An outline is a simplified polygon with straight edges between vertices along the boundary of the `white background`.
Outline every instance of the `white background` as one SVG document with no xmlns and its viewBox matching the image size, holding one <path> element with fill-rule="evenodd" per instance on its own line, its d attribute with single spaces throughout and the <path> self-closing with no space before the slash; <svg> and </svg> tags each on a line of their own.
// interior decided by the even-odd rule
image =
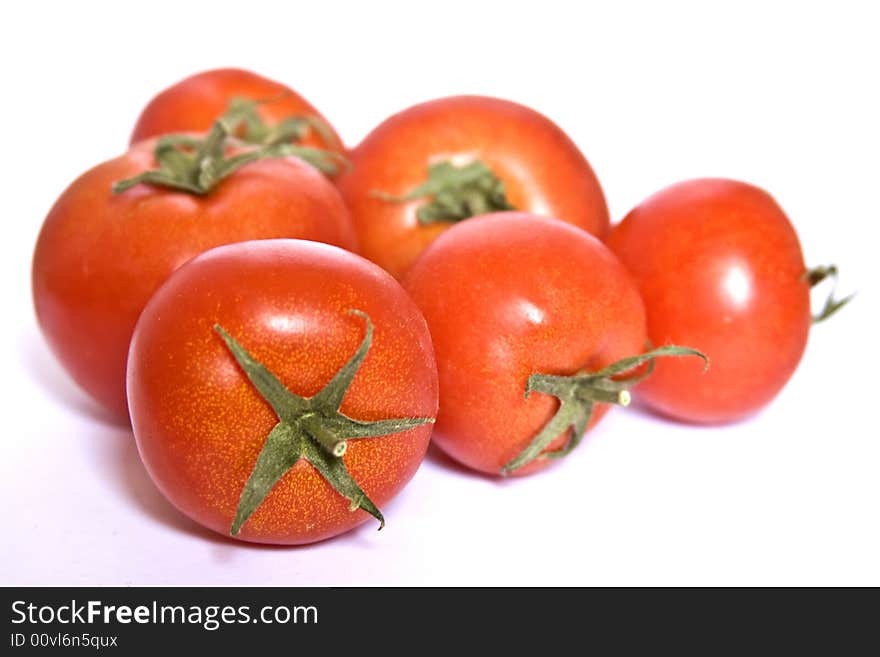
<svg viewBox="0 0 880 657">
<path fill-rule="evenodd" d="M 6 7 L 0 28 L 3 146 L 0 158 L 2 236 L 3 344 L 0 575 L 1 584 L 194 584 L 349 585 L 374 584 L 867 584 L 880 585 L 880 452 L 877 410 L 878 244 L 880 170 L 879 23 L 870 3 L 611 3 L 599 10 L 575 2 L 445 2 L 427 3 L 119 3 L 14 3 Z M 808 263 L 840 263 L 843 290 L 860 290 L 856 302 L 814 332 L 801 367 L 777 401 L 751 420 L 719 429 L 667 424 L 634 409 L 612 412 L 565 463 L 526 480 L 498 481 L 472 476 L 432 453 L 406 491 L 384 509 L 389 525 L 379 534 L 372 523 L 337 539 L 301 549 L 243 545 L 203 531 L 168 506 L 140 465 L 130 430 L 109 423 L 52 359 L 35 325 L 30 298 L 30 257 L 40 223 L 57 195 L 83 170 L 122 151 L 140 107 L 156 92 L 192 72 L 224 65 L 244 66 L 287 83 L 315 103 L 352 145 L 387 115 L 423 99 L 464 92 L 498 95 L 530 104 L 558 122 L 582 148 L 602 180 L 615 220 L 651 192 L 679 179 L 709 175 L 739 178 L 764 186 L 780 201 L 799 230 Z"/>
</svg>

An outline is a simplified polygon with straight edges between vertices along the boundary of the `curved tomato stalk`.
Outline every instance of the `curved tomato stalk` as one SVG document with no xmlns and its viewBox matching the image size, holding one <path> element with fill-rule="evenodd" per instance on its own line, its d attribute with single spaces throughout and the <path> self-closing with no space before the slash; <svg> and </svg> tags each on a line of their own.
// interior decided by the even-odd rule
<svg viewBox="0 0 880 657">
<path fill-rule="evenodd" d="M 639 355 L 618 360 L 600 371 L 592 373 L 584 372 L 569 377 L 536 373 L 531 375 L 527 382 L 525 393 L 527 399 L 533 391 L 559 398 L 560 406 L 556 413 L 533 439 L 530 444 L 513 459 L 503 466 L 501 473 L 507 475 L 539 458 L 562 458 L 571 452 L 580 442 L 592 415 L 595 403 L 599 402 L 627 406 L 632 399 L 628 390 L 651 374 L 655 357 L 696 355 L 705 361 L 704 372 L 709 366 L 709 358 L 696 349 L 671 345 L 658 348 Z M 563 447 L 549 452 L 543 451 L 568 428 L 572 430 L 571 436 Z M 612 378 L 634 369 L 645 363 L 649 363 L 648 369 L 642 374 L 621 380 Z"/>
<path fill-rule="evenodd" d="M 273 409 L 279 421 L 268 435 L 251 474 L 243 489 L 237 511 L 230 530 L 231 535 L 236 535 L 281 477 L 301 459 L 305 459 L 326 479 L 336 491 L 351 501 L 350 510 L 364 509 L 379 521 L 381 529 L 384 525 L 384 518 L 379 510 L 348 472 L 343 460 L 348 441 L 394 434 L 433 422 L 435 418 L 400 418 L 363 422 L 347 417 L 338 410 L 371 345 L 374 325 L 366 314 L 355 309 L 349 312 L 364 318 L 367 323 L 366 335 L 354 355 L 314 397 L 306 398 L 290 392 L 273 373 L 253 357 L 218 324 L 214 327 L 239 365 L 253 385 Z"/>
<path fill-rule="evenodd" d="M 850 294 L 841 299 L 835 298 L 836 287 L 838 280 L 838 270 L 836 265 L 818 266 L 807 271 L 804 276 L 812 289 L 825 280 L 830 278 L 832 282 L 832 286 L 822 310 L 812 316 L 812 322 L 816 324 L 826 320 L 855 297 L 855 293 Z"/>
<path fill-rule="evenodd" d="M 416 214 L 420 224 L 429 224 L 435 222 L 456 222 L 475 216 L 498 211 L 516 210 L 507 200 L 504 182 L 496 176 L 492 170 L 481 161 L 477 160 L 458 167 L 448 161 L 437 162 L 428 167 L 428 180 L 401 196 L 396 196 L 380 191 L 373 192 L 374 196 L 390 202 L 404 202 L 424 198 L 432 197 L 431 201 L 419 207 Z"/>
</svg>

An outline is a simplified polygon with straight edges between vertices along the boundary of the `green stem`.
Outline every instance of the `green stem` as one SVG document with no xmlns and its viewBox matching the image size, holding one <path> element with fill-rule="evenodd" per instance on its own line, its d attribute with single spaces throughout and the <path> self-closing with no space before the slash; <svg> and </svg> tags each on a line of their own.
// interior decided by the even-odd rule
<svg viewBox="0 0 880 657">
<path fill-rule="evenodd" d="M 227 111 L 221 118 L 242 127 L 242 139 L 250 144 L 259 145 L 270 145 L 282 143 L 299 143 L 313 133 L 317 135 L 326 147 L 334 147 L 336 140 L 329 125 L 315 115 L 294 115 L 286 118 L 274 125 L 267 124 L 259 114 L 258 107 L 283 100 L 291 95 L 289 91 L 272 98 L 254 100 L 248 98 L 236 97 L 230 100 Z"/>
<path fill-rule="evenodd" d="M 832 283 L 830 292 L 821 310 L 812 316 L 812 322 L 815 324 L 825 321 L 855 297 L 855 293 L 849 295 L 841 299 L 835 298 L 836 287 L 838 279 L 838 270 L 835 264 L 828 266 L 819 266 L 806 271 L 804 276 L 812 289 L 827 279 L 831 279 Z"/>
<path fill-rule="evenodd" d="M 561 458 L 567 455 L 579 444 L 591 418 L 595 403 L 605 403 L 626 406 L 631 402 L 630 388 L 651 374 L 655 357 L 660 357 L 693 355 L 702 358 L 707 369 L 710 361 L 704 354 L 692 348 L 669 345 L 638 355 L 619 360 L 596 372 L 582 372 L 572 376 L 564 376 L 536 373 L 531 375 L 527 382 L 525 393 L 527 400 L 533 391 L 557 397 L 561 403 L 559 409 L 525 448 L 513 459 L 503 466 L 500 474 L 507 475 L 538 459 Z M 566 444 L 554 451 L 545 451 L 550 444 L 570 428 L 572 433 Z M 632 370 L 647 362 L 650 366 L 643 374 L 621 380 L 612 378 Z"/>
<path fill-rule="evenodd" d="M 348 472 L 343 460 L 349 441 L 385 436 L 434 422 L 434 418 L 396 418 L 367 422 L 352 419 L 341 413 L 338 409 L 372 344 L 373 326 L 369 317 L 361 311 L 353 310 L 349 312 L 365 319 L 368 328 L 359 349 L 315 397 L 305 398 L 290 392 L 272 372 L 256 359 L 218 324 L 214 327 L 238 364 L 263 398 L 269 403 L 279 420 L 267 437 L 253 469 L 243 489 L 230 533 L 235 536 L 283 475 L 302 459 L 310 463 L 338 493 L 349 500 L 351 512 L 359 508 L 373 515 L 384 527 L 384 516 Z"/>
<path fill-rule="evenodd" d="M 243 142 L 234 135 L 243 119 L 233 116 L 218 118 L 206 136 L 200 138 L 189 135 L 165 135 L 158 140 L 153 153 L 159 168 L 145 171 L 133 177 L 115 182 L 112 188 L 114 193 L 122 193 L 141 183 L 151 184 L 201 196 L 209 194 L 220 182 L 242 167 L 257 160 L 269 158 L 298 157 L 327 175 L 335 175 L 347 161 L 341 154 L 332 151 L 298 145 L 284 141 L 270 141 L 255 147 Z M 228 157 L 227 152 L 233 146 L 237 147 L 237 153 Z"/>
<path fill-rule="evenodd" d="M 320 417 L 314 414 L 308 414 L 300 417 L 300 422 L 307 433 L 311 437 L 332 456 L 341 457 L 347 452 L 347 444 L 346 440 L 341 439 L 334 433 L 323 425 Z"/>
<path fill-rule="evenodd" d="M 428 224 L 436 222 L 457 222 L 471 217 L 498 211 L 512 210 L 516 209 L 507 201 L 504 182 L 496 176 L 492 170 L 478 159 L 458 168 L 449 161 L 442 161 L 428 166 L 428 177 L 426 181 L 401 196 L 392 195 L 382 191 L 374 191 L 373 195 L 386 201 L 397 203 L 426 198 L 432 199 L 418 208 L 416 214 L 420 224 Z"/>
</svg>

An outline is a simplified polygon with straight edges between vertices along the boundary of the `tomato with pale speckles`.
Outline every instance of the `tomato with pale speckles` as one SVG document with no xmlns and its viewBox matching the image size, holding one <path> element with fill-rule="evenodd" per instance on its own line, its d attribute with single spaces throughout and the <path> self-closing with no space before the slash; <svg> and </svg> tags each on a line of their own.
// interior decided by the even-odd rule
<svg viewBox="0 0 880 657">
<path fill-rule="evenodd" d="M 425 248 L 454 222 L 449 221 L 421 222 L 416 212 L 431 198 L 420 198 L 397 203 L 386 195 L 403 196 L 425 182 L 428 166 L 447 161 L 460 166 L 476 161 L 482 162 L 501 182 L 509 204 L 517 210 L 555 217 L 603 238 L 609 227 L 609 216 L 603 192 L 591 166 L 573 141 L 553 121 L 526 106 L 506 100 L 479 96 L 454 96 L 417 104 L 386 119 L 348 153 L 352 167 L 336 181 L 351 212 L 364 255 L 400 278 Z"/>
<path fill-rule="evenodd" d="M 153 139 L 134 145 L 123 155 L 96 166 L 74 181 L 52 206 L 39 235 L 33 259 L 32 284 L 38 322 L 53 351 L 77 383 L 101 404 L 122 418 L 127 415 L 125 395 L 125 361 L 134 324 L 150 296 L 175 269 L 195 255 L 215 246 L 244 240 L 285 237 L 310 239 L 356 250 L 356 239 L 345 204 L 332 184 L 315 169 L 296 158 L 264 159 L 245 165 L 220 182 L 210 193 L 200 196 L 143 183 L 116 195 L 111 190 L 113 183 L 156 167 Z"/>
<path fill-rule="evenodd" d="M 312 130 L 300 141 L 301 145 L 325 148 L 344 153 L 342 141 L 324 117 L 306 100 L 287 86 L 247 70 L 232 68 L 205 71 L 188 77 L 161 91 L 142 110 L 130 139 L 130 143 L 170 133 L 208 131 L 216 119 L 227 111 L 232 100 L 239 99 L 258 101 L 257 113 L 270 126 L 294 116 L 308 116 L 318 118 L 328 128 L 327 140 Z"/>
<path fill-rule="evenodd" d="M 793 374 L 805 349 L 811 321 L 810 286 L 797 234 L 783 210 L 766 191 L 742 182 L 722 179 L 697 179 L 675 184 L 653 195 L 630 212 L 613 230 L 607 243 L 636 277 L 646 308 L 649 337 L 654 345 L 681 343 L 700 349 L 712 362 L 706 374 L 701 374 L 701 365 L 688 359 L 671 359 L 658 362 L 654 374 L 639 386 L 639 398 L 661 413 L 687 421 L 713 423 L 733 421 L 758 410 L 774 398 Z"/>
<path fill-rule="evenodd" d="M 174 273 L 149 302 L 136 327 L 129 356 L 128 389 L 133 429 L 144 464 L 157 486 L 176 507 L 200 524 L 227 535 L 242 492 L 263 445 L 278 418 L 233 359 L 213 327 L 220 325 L 295 394 L 308 398 L 320 391 L 357 349 L 364 336 L 364 319 L 349 312 L 357 309 L 370 318 L 374 326 L 373 342 L 342 403 L 341 412 L 354 420 L 371 421 L 393 417 L 435 417 L 438 403 L 437 373 L 428 328 L 416 305 L 392 277 L 365 259 L 332 246 L 299 240 L 265 240 L 218 247 L 197 257 Z M 297 545 L 325 539 L 353 528 L 370 517 L 362 510 L 350 511 L 349 501 L 333 489 L 308 462 L 301 460 L 282 476 L 237 535 L 247 541 Z M 430 423 L 401 433 L 351 441 L 343 457 L 347 469 L 366 494 L 380 507 L 400 491 L 421 463 L 431 435 Z"/>
<path fill-rule="evenodd" d="M 621 263 L 598 239 L 577 228 L 553 219 L 513 212 L 492 214 L 462 222 L 440 236 L 420 257 L 402 282 L 422 311 L 431 331 L 437 360 L 442 403 L 434 431 L 434 441 L 447 454 L 472 469 L 495 475 L 527 446 L 560 406 L 555 397 L 534 393 L 525 398 L 526 383 L 531 374 L 572 375 L 582 371 L 596 371 L 620 359 L 644 352 L 645 322 L 643 306 L 634 282 Z M 550 460 L 539 459 L 513 472 L 524 475 L 545 466 Z M 594 425 L 610 407 L 600 402 L 594 410 L 590 426 Z M 544 452 L 558 449 L 569 436 L 563 433 Z"/>
</svg>

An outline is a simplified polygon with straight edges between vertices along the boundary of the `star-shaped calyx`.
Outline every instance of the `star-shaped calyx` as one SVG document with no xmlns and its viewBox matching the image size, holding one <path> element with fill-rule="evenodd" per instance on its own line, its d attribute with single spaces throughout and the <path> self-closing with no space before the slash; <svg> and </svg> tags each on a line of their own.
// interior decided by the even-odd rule
<svg viewBox="0 0 880 657">
<path fill-rule="evenodd" d="M 176 134 L 164 135 L 157 140 L 153 153 L 158 168 L 143 171 L 132 177 L 115 182 L 112 187 L 113 193 L 118 194 L 144 183 L 201 196 L 209 195 L 218 184 L 242 167 L 257 160 L 273 158 L 297 157 L 327 175 L 336 175 L 342 166 L 348 166 L 348 160 L 334 151 L 301 145 L 289 141 L 309 127 L 315 127 L 317 120 L 295 117 L 278 125 L 277 130 L 268 130 L 254 137 L 261 139 L 253 143 L 235 136 L 243 125 L 246 137 L 249 130 L 257 130 L 256 124 L 247 124 L 248 115 L 243 108 L 234 108 L 215 121 L 206 135 Z"/>
<path fill-rule="evenodd" d="M 261 106 L 269 106 L 275 102 L 283 101 L 291 96 L 291 91 L 286 91 L 274 97 L 258 100 L 241 97 L 232 97 L 222 118 L 232 125 L 241 125 L 241 137 L 246 143 L 269 146 L 284 143 L 298 144 L 311 134 L 315 134 L 329 147 L 335 140 L 331 129 L 319 116 L 304 114 L 290 116 L 273 125 L 265 122 L 258 111 Z"/>
<path fill-rule="evenodd" d="M 514 458 L 502 467 L 501 474 L 508 475 L 537 459 L 557 459 L 568 455 L 580 442 L 592 417 L 595 403 L 604 403 L 628 406 L 631 400 L 630 389 L 652 373 L 654 358 L 673 356 L 696 356 L 702 358 L 707 369 L 710 360 L 702 353 L 695 349 L 673 345 L 668 345 L 634 356 L 621 359 L 596 372 L 583 372 L 570 376 L 562 376 L 539 373 L 532 374 L 526 382 L 525 399 L 533 392 L 556 396 L 560 403 L 558 410 L 526 447 Z M 566 443 L 554 451 L 545 451 L 552 442 L 570 428 L 571 433 Z M 649 363 L 647 370 L 641 374 L 623 379 L 613 378 L 633 370 L 645 363 Z"/>
<path fill-rule="evenodd" d="M 350 501 L 350 511 L 362 509 L 376 518 L 383 528 L 384 519 L 380 511 L 350 475 L 343 460 L 348 441 L 394 434 L 433 422 L 435 418 L 398 418 L 367 422 L 358 421 L 341 413 L 339 408 L 372 343 L 373 325 L 369 317 L 358 309 L 350 313 L 365 318 L 367 325 L 366 334 L 359 348 L 351 358 L 315 396 L 308 398 L 297 395 L 288 390 L 271 371 L 255 359 L 219 325 L 214 326 L 239 365 L 257 390 L 273 409 L 279 420 L 268 435 L 251 474 L 243 489 L 230 533 L 235 536 L 278 481 L 302 458 L 310 463 L 338 493 Z"/>
<path fill-rule="evenodd" d="M 428 167 L 428 179 L 402 196 L 398 196 L 375 190 L 372 195 L 383 200 L 397 203 L 426 198 L 432 199 L 417 209 L 416 216 L 421 224 L 428 224 L 436 222 L 457 222 L 468 218 L 493 212 L 517 209 L 507 200 L 504 182 L 496 176 L 492 170 L 479 159 L 458 167 L 450 161 L 443 161 L 432 164 Z"/>
</svg>

